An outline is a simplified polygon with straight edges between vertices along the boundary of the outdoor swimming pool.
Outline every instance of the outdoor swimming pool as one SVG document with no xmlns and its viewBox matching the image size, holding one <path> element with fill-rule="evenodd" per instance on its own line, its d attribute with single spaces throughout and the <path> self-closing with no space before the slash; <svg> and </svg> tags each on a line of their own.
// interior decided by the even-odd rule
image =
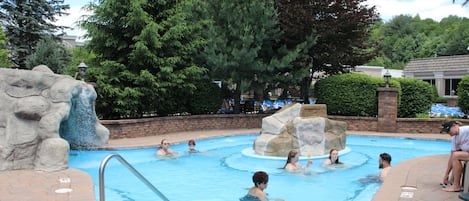
<svg viewBox="0 0 469 201">
<path fill-rule="evenodd" d="M 310 175 L 298 175 L 286 173 L 282 170 L 285 160 L 276 160 L 262 159 L 245 156 L 240 152 L 251 147 L 254 140 L 258 135 L 248 135 L 225 137 L 202 140 L 198 140 L 196 148 L 205 153 L 199 154 L 189 154 L 184 151 L 188 148 L 186 143 L 170 146 L 181 154 L 177 159 L 160 160 L 155 155 L 156 148 L 109 151 L 70 151 L 69 167 L 84 170 L 94 178 L 96 196 L 99 201 L 98 176 L 99 166 L 103 158 L 112 153 L 118 153 L 130 163 L 171 201 L 238 201 L 253 184 L 251 178 L 254 171 L 262 170 L 269 173 L 269 183 L 266 191 L 271 199 L 280 198 L 286 201 L 317 200 L 350 201 L 370 201 L 380 185 L 379 183 L 359 183 L 359 179 L 379 172 L 378 165 L 379 153 L 386 152 L 392 155 L 392 165 L 407 159 L 423 156 L 449 153 L 451 142 L 431 140 L 417 140 L 398 138 L 359 136 L 348 135 L 346 144 L 351 151 L 340 156 L 340 160 L 345 163 L 347 167 L 343 169 L 326 169 L 321 166 L 323 159 L 314 159 L 314 164 L 309 168 L 315 172 Z M 111 159 L 108 164 L 105 172 L 106 200 L 119 201 L 130 201 L 161 200 L 155 194 L 115 159 Z"/>
</svg>

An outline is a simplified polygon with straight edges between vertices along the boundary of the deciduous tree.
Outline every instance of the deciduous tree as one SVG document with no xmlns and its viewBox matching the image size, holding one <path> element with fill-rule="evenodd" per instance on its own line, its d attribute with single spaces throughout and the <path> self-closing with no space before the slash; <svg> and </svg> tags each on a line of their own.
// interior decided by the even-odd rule
<svg viewBox="0 0 469 201">
<path fill-rule="evenodd" d="M 306 69 L 302 72 L 323 72 L 327 74 L 335 74 L 349 70 L 353 66 L 362 64 L 368 61 L 373 55 L 371 51 L 372 44 L 366 42 L 370 34 L 370 26 L 378 21 L 378 14 L 374 6 L 369 6 L 365 4 L 365 0 L 350 0 L 346 1 L 330 0 L 300 0 L 296 1 L 284 0 L 276 0 L 276 5 L 280 14 L 279 18 L 285 33 L 283 41 L 291 46 L 305 40 L 306 36 L 310 35 L 314 31 L 317 38 L 316 44 L 309 49 L 307 59 L 296 63 L 297 69 Z M 308 73 L 304 78 L 301 85 L 305 102 L 308 103 L 309 94 L 308 93 L 312 78 L 313 73 Z"/>
<path fill-rule="evenodd" d="M 403 69 L 412 58 L 422 58 L 442 56 L 460 55 L 469 53 L 467 49 L 469 42 L 469 19 L 451 15 L 438 22 L 431 19 L 426 19 L 422 20 L 418 15 L 414 17 L 406 15 L 399 15 L 392 18 L 389 22 L 383 23 L 373 28 L 373 34 L 370 40 L 375 43 L 378 51 L 377 57 L 371 60 L 367 65 L 379 65 L 388 68 Z"/>
</svg>

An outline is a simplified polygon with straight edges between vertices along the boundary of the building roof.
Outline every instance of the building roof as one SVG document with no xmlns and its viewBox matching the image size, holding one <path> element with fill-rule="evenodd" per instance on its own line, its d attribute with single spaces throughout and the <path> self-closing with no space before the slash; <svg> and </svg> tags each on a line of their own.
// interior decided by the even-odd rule
<svg viewBox="0 0 469 201">
<path fill-rule="evenodd" d="M 414 59 L 410 61 L 404 69 L 404 73 L 408 73 L 431 72 L 435 72 L 454 71 L 469 70 L 469 54 L 467 55 L 445 56 L 426 58 Z"/>
<path fill-rule="evenodd" d="M 399 78 L 403 77 L 403 70 L 389 69 L 385 69 L 384 67 L 380 66 L 355 66 L 355 72 L 369 75 L 373 77 L 383 77 L 386 72 L 389 72 L 393 78 Z"/>
</svg>

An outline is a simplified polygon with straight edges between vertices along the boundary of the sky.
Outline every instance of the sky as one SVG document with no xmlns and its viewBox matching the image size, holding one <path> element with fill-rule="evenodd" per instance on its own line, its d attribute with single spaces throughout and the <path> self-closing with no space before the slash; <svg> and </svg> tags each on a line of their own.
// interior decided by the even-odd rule
<svg viewBox="0 0 469 201">
<path fill-rule="evenodd" d="M 464 0 L 455 0 L 454 5 L 451 0 L 367 0 L 366 4 L 370 6 L 374 5 L 376 6 L 381 18 L 386 22 L 393 18 L 395 16 L 403 14 L 413 16 L 419 15 L 421 19 L 430 18 L 438 22 L 443 18 L 453 15 L 469 18 L 469 4 L 463 8 L 461 5 Z M 81 16 L 93 14 L 82 9 L 84 5 L 92 0 L 65 0 L 65 4 L 70 4 L 70 10 L 67 11 L 70 15 L 58 18 L 57 25 L 72 27 L 72 29 L 65 30 L 68 35 L 77 36 L 79 41 L 84 40 L 82 36 L 87 32 L 76 27 L 76 21 L 80 19 Z"/>
</svg>

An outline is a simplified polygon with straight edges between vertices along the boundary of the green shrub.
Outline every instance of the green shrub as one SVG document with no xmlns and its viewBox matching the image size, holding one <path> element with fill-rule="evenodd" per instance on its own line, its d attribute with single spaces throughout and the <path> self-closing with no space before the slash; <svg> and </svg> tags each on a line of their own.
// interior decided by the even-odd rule
<svg viewBox="0 0 469 201">
<path fill-rule="evenodd" d="M 417 115 L 416 113 L 416 118 L 430 118 L 430 117 L 429 113 L 418 113 Z"/>
<path fill-rule="evenodd" d="M 432 89 L 433 93 L 432 102 L 437 102 L 439 98 L 438 90 L 437 89 L 435 85 L 432 85 Z M 445 104 L 446 102 L 448 100 L 445 100 Z"/>
<path fill-rule="evenodd" d="M 443 97 L 437 97 L 434 102 L 437 103 L 444 103 L 442 104 L 447 103 L 447 98 Z"/>
<path fill-rule="evenodd" d="M 327 110 L 328 114 L 335 115 L 358 116 L 377 116 L 377 88 L 385 85 L 383 78 L 374 78 L 368 75 L 363 74 L 347 73 L 348 74 L 333 75 L 320 80 L 314 85 L 314 93 L 317 98 L 317 104 L 327 104 Z M 400 88 L 399 83 L 391 79 L 390 86 Z"/>
<path fill-rule="evenodd" d="M 222 89 L 215 84 L 207 80 L 197 83 L 197 88 L 194 94 L 190 97 L 189 106 L 189 112 L 194 115 L 199 114 L 205 114 L 216 113 L 220 109 L 223 102 L 223 94 Z"/>
<path fill-rule="evenodd" d="M 457 98 L 458 105 L 462 112 L 463 112 L 468 115 L 469 111 L 469 76 L 467 75 L 461 79 L 461 80 L 458 85 L 457 91 L 458 95 L 458 100 Z"/>
<path fill-rule="evenodd" d="M 412 78 L 400 78 L 396 79 L 400 84 L 402 90 L 401 103 L 398 109 L 398 117 L 407 118 L 414 118 L 419 113 L 425 113 L 430 111 L 432 103 L 433 95 L 433 90 L 431 85 L 427 82 L 420 80 Z"/>
</svg>

